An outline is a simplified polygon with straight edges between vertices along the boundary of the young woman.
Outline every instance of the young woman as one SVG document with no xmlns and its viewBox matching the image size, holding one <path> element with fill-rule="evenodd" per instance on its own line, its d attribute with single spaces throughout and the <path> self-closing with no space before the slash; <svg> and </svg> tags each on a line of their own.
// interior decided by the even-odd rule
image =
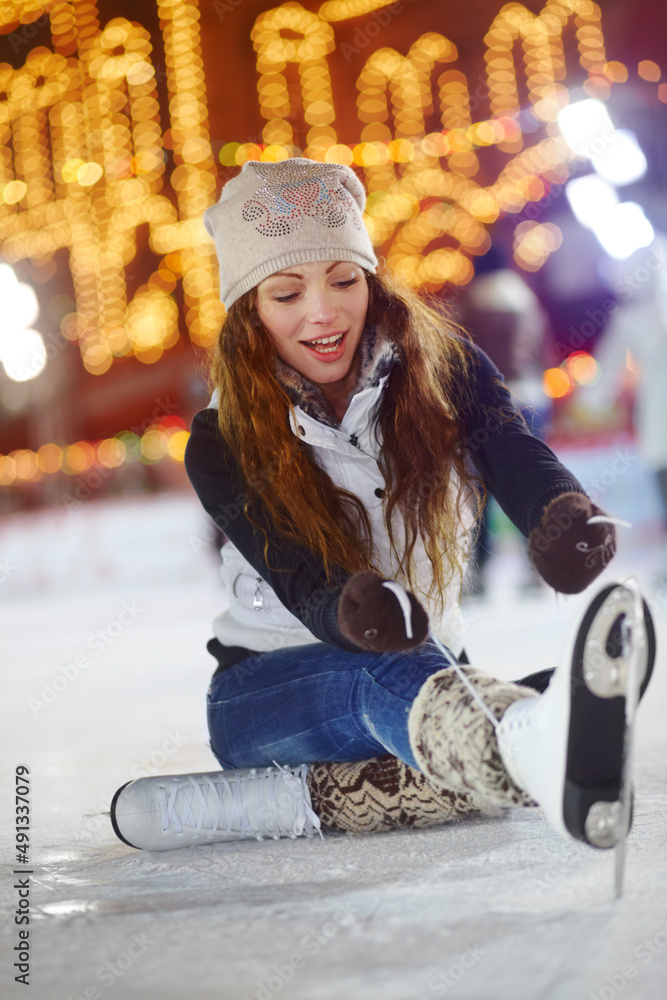
<svg viewBox="0 0 667 1000">
<path fill-rule="evenodd" d="M 554 828 L 599 847 L 611 847 L 623 836 L 622 779 L 625 700 L 633 695 L 633 676 L 647 684 L 655 654 L 650 619 L 632 585 L 609 585 L 594 596 L 569 657 L 547 687 L 549 670 L 512 685 L 457 663 L 462 633 L 458 602 L 480 485 L 529 539 L 533 564 L 551 586 L 564 593 L 579 593 L 595 579 L 615 553 L 615 529 L 545 444 L 531 435 L 491 361 L 443 316 L 380 268 L 362 221 L 365 193 L 352 169 L 297 158 L 279 163 L 247 163 L 205 215 L 206 227 L 215 240 L 226 319 L 212 359 L 213 399 L 194 419 L 185 465 L 202 504 L 228 539 L 222 550 L 222 574 L 229 598 L 208 647 L 219 662 L 207 696 L 211 745 L 222 772 L 135 780 L 118 791 L 111 810 L 115 831 L 130 846 L 158 850 L 233 837 L 309 833 L 322 826 L 359 831 L 427 824 L 500 806 L 540 804 Z"/>
</svg>

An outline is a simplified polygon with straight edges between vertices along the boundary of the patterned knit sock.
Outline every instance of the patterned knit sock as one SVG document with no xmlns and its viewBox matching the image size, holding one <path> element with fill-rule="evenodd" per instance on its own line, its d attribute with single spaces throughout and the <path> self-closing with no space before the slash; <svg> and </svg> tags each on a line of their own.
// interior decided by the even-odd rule
<svg viewBox="0 0 667 1000">
<path fill-rule="evenodd" d="M 450 667 L 433 674 L 422 686 L 411 708 L 408 720 L 410 744 L 421 770 L 437 786 L 464 793 L 474 793 L 499 806 L 535 806 L 534 801 L 512 781 L 503 764 L 492 723 L 454 669 Z M 460 668 L 495 718 L 500 719 L 508 706 L 519 698 L 536 696 L 535 691 L 510 682 L 502 681 L 467 666 Z"/>
<path fill-rule="evenodd" d="M 400 829 L 428 827 L 459 819 L 469 815 L 498 815 L 498 810 L 475 795 L 458 793 L 433 786 L 424 775 L 393 756 L 388 755 L 357 762 L 320 762 L 310 765 L 307 780 L 313 809 L 319 817 L 324 828 L 348 833 L 366 833 Z"/>
</svg>

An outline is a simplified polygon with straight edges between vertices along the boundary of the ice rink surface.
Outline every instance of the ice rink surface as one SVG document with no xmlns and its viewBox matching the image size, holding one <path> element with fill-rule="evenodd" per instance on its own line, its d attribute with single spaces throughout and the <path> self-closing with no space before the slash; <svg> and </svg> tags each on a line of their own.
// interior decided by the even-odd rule
<svg viewBox="0 0 667 1000">
<path fill-rule="evenodd" d="M 207 746 L 205 694 L 213 662 L 204 647 L 222 598 L 206 527 L 194 500 L 178 497 L 90 506 L 91 514 L 20 517 L 0 533 L 0 554 L 7 566 L 2 613 L 2 775 L 1 996 L 53 1000 L 378 1000 L 433 1000 L 438 997 L 483 1000 L 665 1000 L 667 986 L 667 587 L 658 583 L 661 553 L 654 544 L 625 541 L 604 580 L 636 575 L 654 612 L 658 633 L 658 659 L 654 678 L 638 718 L 635 819 L 628 845 L 625 895 L 613 901 L 613 856 L 557 837 L 536 811 L 510 810 L 499 819 L 469 820 L 424 831 L 226 844 L 158 854 L 137 853 L 116 839 L 107 814 L 114 791 L 131 777 L 214 769 L 215 761 Z M 557 600 L 551 592 L 521 593 L 521 556 L 511 547 L 495 559 L 488 598 L 466 603 L 470 662 L 508 679 L 556 664 L 587 596 Z M 16 862 L 14 776 L 17 765 L 30 768 L 30 865 Z M 30 988 L 15 982 L 19 930 L 29 926 Z M 30 870 L 30 925 L 14 921 L 20 902 L 21 869 Z"/>
</svg>

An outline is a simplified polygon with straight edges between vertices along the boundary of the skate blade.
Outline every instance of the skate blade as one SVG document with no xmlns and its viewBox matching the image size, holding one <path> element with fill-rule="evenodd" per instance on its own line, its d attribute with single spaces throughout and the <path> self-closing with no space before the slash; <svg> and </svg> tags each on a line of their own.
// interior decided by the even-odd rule
<svg viewBox="0 0 667 1000">
<path fill-rule="evenodd" d="M 625 705 L 625 731 L 621 785 L 619 828 L 620 835 L 615 847 L 614 894 L 616 899 L 620 899 L 623 892 L 626 858 L 627 838 L 631 823 L 632 797 L 632 773 L 635 720 L 645 674 L 641 672 L 645 664 L 641 653 L 648 655 L 648 637 L 644 648 L 639 642 L 633 642 L 633 638 L 644 633 L 643 627 L 645 622 L 644 603 L 636 581 L 632 580 L 627 583 L 627 589 L 631 593 L 633 606 L 628 618 L 626 633 L 633 648 L 629 654 L 627 690 Z"/>
<path fill-rule="evenodd" d="M 599 849 L 617 848 L 617 885 L 622 884 L 623 850 L 632 817 L 632 800 L 630 766 L 634 719 L 639 698 L 650 678 L 655 656 L 655 638 L 649 612 L 634 581 L 604 589 L 592 603 L 580 627 L 573 658 L 572 701 L 564 802 L 564 822 L 572 835 Z"/>
</svg>

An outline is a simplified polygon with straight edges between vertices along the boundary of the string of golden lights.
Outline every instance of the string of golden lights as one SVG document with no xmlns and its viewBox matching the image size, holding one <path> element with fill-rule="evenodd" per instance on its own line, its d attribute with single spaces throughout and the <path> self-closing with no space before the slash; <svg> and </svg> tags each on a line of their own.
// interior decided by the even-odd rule
<svg viewBox="0 0 667 1000">
<path fill-rule="evenodd" d="M 83 440 L 67 445 L 52 443 L 44 444 L 35 451 L 30 449 L 18 449 L 5 456 L 0 456 L 0 486 L 11 486 L 37 482 L 47 477 L 60 474 L 70 477 L 86 476 L 86 482 L 98 470 L 113 470 L 127 464 L 153 465 L 167 458 L 182 464 L 189 435 L 182 420 L 173 417 L 161 422 L 153 423 L 140 434 L 129 430 L 119 432 L 113 437 L 91 442 Z"/>
<path fill-rule="evenodd" d="M 210 146 L 197 0 L 160 0 L 158 7 L 164 36 L 170 127 L 161 129 L 150 41 L 144 28 L 117 17 L 101 31 L 94 3 L 52 4 L 50 14 L 55 52 L 34 48 L 21 71 L 0 66 L 0 79 L 9 97 L 0 106 L 0 229 L 5 255 L 11 261 L 28 257 L 46 264 L 59 246 L 69 247 L 76 295 L 76 323 L 69 317 L 62 333 L 79 342 L 86 370 L 103 375 L 115 358 L 132 354 L 147 363 L 157 361 L 180 336 L 172 292 L 183 281 L 186 327 L 193 342 L 209 346 L 224 314 L 218 299 L 214 254 L 200 227 L 203 210 L 215 198 L 215 167 Z M 518 2 L 504 5 L 485 37 L 488 99 L 494 117 L 473 123 L 466 75 L 452 68 L 438 74 L 435 95 L 430 81 L 434 70 L 459 58 L 454 43 L 434 31 L 419 37 L 405 56 L 387 47 L 371 52 L 357 81 L 361 142 L 351 145 L 338 142 L 333 93 L 327 58 L 336 45 L 331 24 L 393 5 L 367 0 L 339 0 L 311 13 L 292 1 L 258 16 L 251 35 L 257 58 L 259 110 L 266 121 L 261 144 L 226 144 L 219 161 L 239 165 L 251 158 L 275 160 L 297 154 L 356 165 L 364 172 L 369 193 L 386 192 L 386 216 L 368 209 L 370 235 L 418 286 L 467 282 L 472 269 L 461 259 L 454 268 L 427 264 L 431 242 L 448 234 L 434 225 L 432 211 L 421 228 L 399 210 L 417 172 L 438 170 L 473 180 L 479 170 L 478 149 L 491 145 L 519 158 L 525 142 L 516 118 L 520 107 L 515 58 L 516 42 L 523 44 L 527 86 L 534 114 L 548 125 L 567 100 L 563 28 L 574 17 L 579 63 L 589 74 L 590 91 L 601 94 L 628 73 L 619 63 L 606 63 L 599 5 L 587 0 L 549 0 L 540 14 L 531 14 Z M 456 229 L 461 258 L 485 251 L 477 223 L 487 225 L 501 212 L 519 212 L 527 200 L 539 200 L 545 163 L 517 180 L 511 159 L 502 176 L 491 186 L 448 185 L 461 193 L 464 213 L 475 203 L 469 224 Z M 136 229 L 147 222 L 152 249 L 161 257 L 157 268 L 128 304 L 124 269 L 136 254 Z M 0 3 L 0 22 L 30 22 L 44 9 L 43 4 Z M 298 108 L 287 81 L 287 64 L 296 65 L 301 91 Z M 436 102 L 443 130 L 425 136 L 425 120 Z M 642 78 L 659 80 L 659 67 L 641 63 Z M 165 149 L 173 149 L 174 167 L 165 179 Z M 176 195 L 176 208 L 161 191 L 166 179 Z M 295 137 L 293 121 L 303 124 L 303 134 Z M 420 231 L 431 238 L 422 244 L 414 236 Z M 461 214 L 442 212 L 442 221 Z M 77 48 L 79 59 L 66 58 Z"/>
<path fill-rule="evenodd" d="M 206 347 L 214 341 L 225 313 L 219 299 L 215 251 L 202 226 L 203 211 L 215 200 L 217 166 L 239 167 L 249 160 L 277 161 L 296 155 L 357 167 L 369 191 L 365 220 L 376 248 L 412 284 L 435 292 L 445 284 L 466 285 L 473 273 L 472 259 L 490 246 L 489 228 L 502 213 L 516 215 L 567 179 L 573 154 L 561 138 L 554 120 L 569 98 L 567 82 L 570 67 L 585 71 L 584 92 L 604 100 L 631 75 L 624 63 L 607 60 L 600 6 L 590 0 L 547 0 L 538 15 L 516 2 L 504 4 L 485 35 L 483 97 L 458 67 L 455 43 L 436 31 L 422 34 L 403 53 L 371 43 L 378 33 L 368 33 L 369 52 L 356 82 L 359 142 L 341 142 L 336 129 L 336 100 L 328 60 L 336 47 L 335 26 L 363 15 L 397 17 L 397 5 L 386 0 L 326 0 L 315 13 L 291 0 L 259 15 L 250 34 L 256 57 L 258 107 L 264 123 L 260 142 L 227 142 L 214 159 L 210 138 L 198 0 L 157 0 L 165 57 L 168 122 L 160 122 L 155 62 L 149 33 L 139 24 L 117 16 L 101 28 L 98 7 L 92 0 L 0 0 L 0 27 L 7 33 L 48 14 L 53 48 L 33 47 L 20 70 L 0 64 L 0 235 L 4 259 L 11 263 L 28 258 L 46 275 L 51 274 L 57 249 L 68 249 L 76 304 L 60 323 L 63 336 L 78 343 L 85 370 L 103 376 L 117 358 L 133 356 L 145 364 L 156 363 L 182 336 L 174 291 L 181 282 L 185 306 L 182 320 L 192 342 Z M 47 444 L 36 452 L 20 451 L 0 459 L 0 485 L 76 469 L 83 453 L 91 467 L 120 452 L 119 444 L 79 443 L 71 445 Z M 524 270 L 537 271 L 560 245 L 563 236 L 556 225 L 521 218 L 515 229 L 514 260 Z M 157 266 L 129 298 L 125 272 L 137 255 L 137 229 L 145 224 Z M 667 86 L 657 63 L 642 59 L 636 68 L 637 79 L 656 86 L 658 99 L 667 103 Z M 508 158 L 494 182 L 480 182 L 486 147 L 494 147 Z M 522 124 L 527 98 L 534 124 L 528 133 Z M 572 26 L 576 52 L 563 41 L 567 26 Z M 437 117 L 440 127 L 428 133 L 426 125 Z M 481 105 L 489 109 L 487 118 L 475 113 Z"/>
<path fill-rule="evenodd" d="M 7 96 L 0 103 L 0 226 L 4 258 L 11 263 L 27 257 L 44 266 L 62 246 L 69 249 L 77 312 L 62 325 L 63 336 L 79 342 L 84 367 L 93 374 L 105 374 L 115 358 L 131 355 L 148 364 L 157 361 L 179 338 L 178 310 L 172 294 L 179 279 L 183 281 L 187 327 L 193 342 L 209 344 L 225 314 L 218 298 L 214 256 L 200 219 L 215 194 L 215 170 L 208 132 L 206 95 L 199 34 L 199 12 L 196 0 L 162 0 L 158 5 L 163 30 L 171 128 L 162 132 L 150 36 L 144 27 L 116 17 L 100 30 L 94 4 L 56 4 L 50 13 L 55 52 L 39 47 L 30 51 L 21 70 L 0 65 L 0 85 Z M 137 254 L 136 235 L 140 225 L 148 224 L 152 249 L 161 256 L 158 266 L 128 304 L 125 269 Z M 0 23 L 11 22 L 11 5 L 24 20 L 44 7 L 0 4 Z M 174 167 L 168 179 L 179 211 L 162 191 L 165 183 L 165 147 L 173 151 Z M 78 59 L 64 55 L 76 44 Z M 66 6 L 73 18 L 63 19 Z"/>
</svg>

